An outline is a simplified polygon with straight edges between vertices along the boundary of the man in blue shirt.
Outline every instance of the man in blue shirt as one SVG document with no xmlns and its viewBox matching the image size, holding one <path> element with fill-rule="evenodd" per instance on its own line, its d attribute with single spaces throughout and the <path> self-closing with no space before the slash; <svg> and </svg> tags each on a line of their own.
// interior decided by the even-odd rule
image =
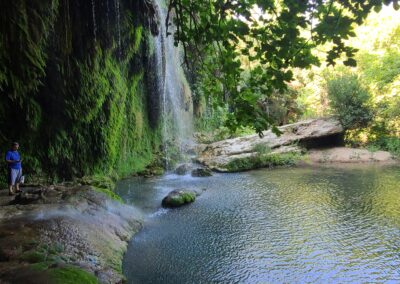
<svg viewBox="0 0 400 284">
<path fill-rule="evenodd" d="M 9 195 L 14 195 L 15 193 L 13 190 L 13 186 L 15 186 L 16 192 L 20 192 L 19 185 L 22 175 L 22 169 L 21 162 L 22 160 L 19 153 L 18 152 L 19 145 L 17 142 L 13 142 L 11 148 L 6 154 L 5 159 L 7 163 L 8 171 L 8 179 L 9 191 Z"/>
</svg>

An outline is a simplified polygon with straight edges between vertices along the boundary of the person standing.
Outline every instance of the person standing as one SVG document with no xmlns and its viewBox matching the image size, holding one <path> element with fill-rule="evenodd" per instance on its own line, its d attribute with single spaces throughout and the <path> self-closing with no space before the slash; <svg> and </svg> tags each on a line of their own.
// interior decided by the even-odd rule
<svg viewBox="0 0 400 284">
<path fill-rule="evenodd" d="M 19 185 L 22 175 L 22 167 L 21 162 L 22 160 L 19 153 L 18 152 L 19 147 L 19 143 L 15 142 L 13 142 L 11 146 L 11 149 L 7 151 L 5 158 L 6 162 L 7 162 L 8 172 L 9 195 L 14 195 L 13 187 L 15 186 L 15 190 L 16 192 L 20 192 Z"/>
</svg>

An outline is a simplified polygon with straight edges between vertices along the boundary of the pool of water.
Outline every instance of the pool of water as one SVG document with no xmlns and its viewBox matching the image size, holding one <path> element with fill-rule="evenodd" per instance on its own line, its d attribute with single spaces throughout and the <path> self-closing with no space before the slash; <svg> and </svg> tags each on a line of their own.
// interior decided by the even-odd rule
<svg viewBox="0 0 400 284">
<path fill-rule="evenodd" d="M 400 169 L 396 167 L 381 168 L 369 166 L 352 168 L 290 168 L 270 170 L 261 170 L 231 174 L 218 174 L 208 178 L 196 178 L 171 175 L 150 179 L 137 178 L 121 181 L 117 189 L 126 201 L 140 210 L 145 217 L 145 227 L 130 242 L 123 264 L 123 271 L 129 283 L 333 283 L 400 282 Z M 160 209 L 161 200 L 170 191 L 178 188 L 206 189 L 195 203 L 178 209 Z"/>
</svg>

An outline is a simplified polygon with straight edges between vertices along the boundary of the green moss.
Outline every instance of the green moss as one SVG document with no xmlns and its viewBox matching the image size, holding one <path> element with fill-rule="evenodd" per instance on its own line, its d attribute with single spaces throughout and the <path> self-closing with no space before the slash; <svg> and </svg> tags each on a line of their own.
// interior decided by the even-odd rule
<svg viewBox="0 0 400 284">
<path fill-rule="evenodd" d="M 80 179 L 77 180 L 77 182 L 79 182 L 84 185 L 90 185 L 95 187 L 109 189 L 109 190 L 113 190 L 115 187 L 115 183 L 109 176 L 97 175 L 94 175 L 90 176 L 85 176 Z"/>
<path fill-rule="evenodd" d="M 197 168 L 199 169 L 194 169 L 191 173 L 192 176 L 195 177 L 207 177 L 212 176 L 212 171 L 210 169 L 206 168 Z"/>
<path fill-rule="evenodd" d="M 134 1 L 121 3 L 120 18 L 118 23 L 110 19 L 98 22 L 98 32 L 96 41 L 90 36 L 92 32 L 85 21 L 75 20 L 88 16 L 92 17 L 92 9 L 85 9 L 86 5 L 77 8 L 78 2 L 51 0 L 47 1 L 33 0 L 17 0 L 4 5 L 0 13 L 6 24 L 0 31 L 0 118 L 4 125 L 0 129 L 0 145 L 5 149 L 9 146 L 10 140 L 19 140 L 26 170 L 31 173 L 28 178 L 35 174 L 44 176 L 47 181 L 54 181 L 97 174 L 102 175 L 116 175 L 122 177 L 144 170 L 154 159 L 154 153 L 158 151 L 161 138 L 161 129 L 150 126 L 144 72 L 143 56 L 151 53 L 149 45 L 144 51 L 143 41 L 151 41 L 148 30 L 139 23 Z M 0 182 L 5 182 L 5 169 L 0 169 Z M 71 17 L 75 8 L 78 14 Z M 9 116 L 18 118 L 9 121 Z M 96 9 L 101 10 L 101 6 L 96 5 Z"/>
<path fill-rule="evenodd" d="M 228 171 L 233 172 L 242 171 L 259 168 L 265 167 L 288 166 L 295 165 L 300 159 L 301 155 L 297 153 L 286 153 L 282 154 L 263 154 L 244 158 L 236 159 L 228 163 L 227 167 Z"/>
<path fill-rule="evenodd" d="M 29 251 L 24 253 L 23 253 L 19 259 L 22 261 L 28 262 L 31 263 L 36 263 L 45 261 L 47 258 L 47 254 L 43 253 L 45 252 L 37 251 Z"/>
<path fill-rule="evenodd" d="M 50 269 L 47 272 L 49 276 L 50 280 L 54 281 L 54 283 L 61 284 L 93 284 L 98 283 L 98 281 L 96 277 L 92 274 L 82 269 L 76 267 L 70 266 L 71 267 L 67 267 Z"/>
<path fill-rule="evenodd" d="M 77 182 L 79 182 L 84 185 L 89 185 L 96 191 L 104 194 L 110 198 L 111 199 L 117 201 L 121 203 L 124 203 L 121 197 L 114 192 L 115 186 L 115 182 L 108 176 L 96 175 L 92 175 L 94 176 L 86 176 L 82 178 L 77 180 Z"/>
<path fill-rule="evenodd" d="M 26 1 L 22 0 L 17 0 L 3 4 L 0 13 L 1 18 L 6 19 L 3 24 L 0 40 L 0 67 L 0 90 L 8 88 L 11 92 L 9 96 L 24 107 L 26 111 L 30 111 L 30 118 L 37 122 L 38 117 L 32 116 L 38 109 L 37 103 L 29 96 L 32 92 L 37 90 L 42 83 L 42 79 L 46 74 L 45 67 L 46 69 L 47 57 L 46 48 L 48 44 L 47 40 L 54 26 L 58 13 L 58 9 L 59 5 L 58 0 L 43 1 L 37 0 Z M 24 98 L 32 103 L 24 102 Z M 7 30 L 8 34 L 3 33 Z"/>
<path fill-rule="evenodd" d="M 35 264 L 39 264 L 36 266 L 32 266 L 33 268 L 38 267 L 39 269 L 42 265 L 51 263 L 55 261 L 62 261 L 60 255 L 64 250 L 64 246 L 59 243 L 55 243 L 49 246 L 45 244 L 39 244 L 35 241 L 36 242 L 32 242 L 27 246 L 28 250 L 22 253 L 21 254 L 18 259 L 21 261 L 30 263 Z M 31 248 L 34 247 L 34 249 Z"/>
<path fill-rule="evenodd" d="M 173 206 L 179 206 L 184 204 L 185 202 L 184 198 L 182 196 L 178 195 L 175 195 L 171 197 L 169 201 L 169 204 Z"/>
<path fill-rule="evenodd" d="M 193 192 L 188 191 L 185 191 L 181 192 L 177 192 L 173 194 L 171 194 L 162 201 L 162 205 L 168 207 L 178 207 L 188 203 L 194 202 L 196 198 L 196 194 Z"/>
<path fill-rule="evenodd" d="M 154 176 L 159 176 L 164 174 L 165 170 L 161 166 L 153 165 L 152 164 L 148 166 L 142 171 L 138 172 L 139 175 L 147 177 Z"/>
<path fill-rule="evenodd" d="M 49 269 L 47 268 L 53 264 L 53 262 L 39 262 L 37 263 L 32 264 L 28 267 L 32 270 L 37 271 L 43 271 L 47 269 Z"/>
<path fill-rule="evenodd" d="M 189 192 L 185 192 L 181 195 L 184 202 L 185 203 L 190 203 L 195 201 L 196 197 L 195 193 Z"/>
<path fill-rule="evenodd" d="M 111 190 L 105 188 L 101 188 L 92 186 L 92 187 L 95 191 L 100 192 L 106 195 L 111 199 L 117 201 L 121 203 L 125 203 L 124 202 L 121 197 Z"/>
</svg>

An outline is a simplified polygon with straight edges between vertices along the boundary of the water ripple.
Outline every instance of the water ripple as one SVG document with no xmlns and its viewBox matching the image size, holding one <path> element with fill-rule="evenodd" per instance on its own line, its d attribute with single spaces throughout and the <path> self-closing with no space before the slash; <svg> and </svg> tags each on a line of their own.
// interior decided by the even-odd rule
<svg viewBox="0 0 400 284">
<path fill-rule="evenodd" d="M 130 283 L 343 283 L 400 282 L 400 181 L 399 168 L 377 168 L 370 167 L 343 170 L 306 168 L 298 169 L 261 170 L 239 174 L 229 174 L 200 179 L 169 177 L 150 180 L 134 179 L 120 185 L 119 192 L 126 200 L 144 211 L 148 210 L 150 218 L 143 229 L 130 243 L 124 262 L 124 271 Z M 207 188 L 199 200 L 189 206 L 174 210 L 159 210 L 159 202 L 169 189 L 187 187 L 196 189 Z"/>
</svg>

